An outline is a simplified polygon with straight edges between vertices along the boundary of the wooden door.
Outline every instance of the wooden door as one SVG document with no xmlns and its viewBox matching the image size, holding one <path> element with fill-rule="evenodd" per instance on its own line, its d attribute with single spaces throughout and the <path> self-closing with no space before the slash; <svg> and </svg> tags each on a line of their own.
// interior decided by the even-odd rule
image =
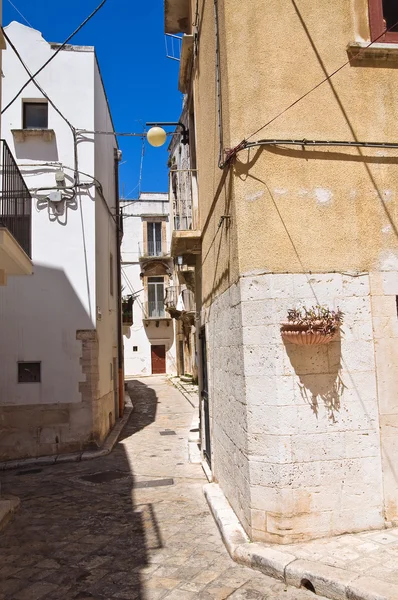
<svg viewBox="0 0 398 600">
<path fill-rule="evenodd" d="M 162 374 L 166 373 L 166 350 L 165 345 L 151 345 L 152 374 Z"/>
</svg>

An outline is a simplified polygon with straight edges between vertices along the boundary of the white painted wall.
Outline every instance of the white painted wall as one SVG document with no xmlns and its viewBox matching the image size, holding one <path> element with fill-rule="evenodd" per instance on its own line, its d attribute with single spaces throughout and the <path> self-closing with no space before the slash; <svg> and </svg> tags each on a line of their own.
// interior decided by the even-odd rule
<svg viewBox="0 0 398 600">
<path fill-rule="evenodd" d="M 139 247 L 143 248 L 143 216 L 148 217 L 148 215 L 169 217 L 168 193 L 153 194 L 144 192 L 136 202 L 121 202 L 124 216 L 124 234 L 122 246 L 122 277 L 123 295 L 139 292 L 133 306 L 133 312 L 134 326 L 124 329 L 124 349 L 125 371 L 126 376 L 151 374 L 151 344 L 166 344 L 166 349 L 170 346 L 166 354 L 166 372 L 171 373 L 176 373 L 176 355 L 174 339 L 174 320 L 167 324 L 161 321 L 155 333 L 152 327 L 146 328 L 143 323 L 145 295 L 142 290 L 144 286 L 140 277 L 141 269 L 139 261 Z M 167 248 L 170 249 L 170 230 L 169 223 L 166 223 L 166 238 Z M 133 351 L 134 346 L 138 346 L 138 351 Z M 168 284 L 165 277 L 165 288 Z"/>
<path fill-rule="evenodd" d="M 113 359 L 118 357 L 117 344 L 118 294 L 117 283 L 117 225 L 109 214 L 116 215 L 115 153 L 117 146 L 114 136 L 108 135 L 96 134 L 94 138 L 95 146 L 95 177 L 102 183 L 103 195 L 97 189 L 95 195 L 96 217 L 96 294 L 97 329 L 99 342 L 99 397 L 103 397 L 114 389 L 114 373 Z M 95 131 L 114 131 L 113 125 L 97 61 L 95 61 L 94 70 L 94 91 Z M 110 253 L 113 259 L 113 296 L 110 287 Z"/>
<path fill-rule="evenodd" d="M 103 237 L 103 229 L 110 230 L 105 237 L 106 244 L 111 244 L 112 229 L 107 216 L 103 217 L 95 187 L 84 188 L 68 205 L 63 215 L 57 217 L 48 209 L 48 205 L 36 196 L 33 201 L 32 234 L 32 257 L 35 273 L 30 277 L 10 278 L 8 287 L 0 289 L 0 325 L 2 332 L 0 343 L 0 405 L 29 404 L 76 403 L 82 402 L 78 383 L 85 380 L 80 363 L 81 343 L 76 340 L 76 329 L 95 329 L 97 297 L 102 297 L 102 288 L 96 281 L 96 272 L 107 271 L 108 261 L 102 266 L 103 255 L 97 251 L 96 237 Z M 102 124 L 109 119 L 104 108 L 103 90 L 99 82 L 94 49 L 89 47 L 62 50 L 38 77 L 39 83 L 59 109 L 75 127 L 93 130 L 97 122 Z M 54 171 L 62 164 L 70 184 L 73 178 L 74 153 L 73 137 L 69 127 L 53 108 L 49 105 L 49 127 L 55 131 L 55 139 L 49 142 L 40 137 L 32 138 L 24 142 L 17 142 L 11 130 L 22 128 L 22 99 L 40 99 L 42 95 L 32 82 L 15 103 L 7 110 L 2 119 L 2 133 L 15 157 L 29 188 L 55 185 Z M 113 141 L 96 140 L 100 145 L 95 154 L 92 134 L 78 144 L 79 170 L 99 178 L 109 199 L 113 183 L 113 157 L 109 148 Z M 42 37 L 39 32 L 14 22 L 5 29 L 31 71 L 40 67 L 55 51 Z M 26 81 L 27 75 L 10 46 L 3 54 L 3 107 Z M 17 384 L 17 361 L 42 361 L 42 384 Z M 115 335 L 104 335 L 102 330 L 98 334 L 108 347 L 113 342 Z M 92 177 L 81 175 L 80 182 L 92 183 Z M 101 231 L 96 233 L 96 221 L 101 223 Z M 107 312 L 114 307 L 111 303 L 105 307 Z M 95 96 L 103 99 L 94 103 Z M 98 157 L 99 153 L 103 153 L 102 162 Z M 114 189 L 110 204 L 114 203 Z M 110 390 L 109 384 L 102 389 Z"/>
</svg>

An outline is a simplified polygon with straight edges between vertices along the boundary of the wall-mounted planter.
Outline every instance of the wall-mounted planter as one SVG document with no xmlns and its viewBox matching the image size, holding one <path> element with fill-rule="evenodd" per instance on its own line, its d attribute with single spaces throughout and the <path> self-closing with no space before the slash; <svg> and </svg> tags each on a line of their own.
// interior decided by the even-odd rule
<svg viewBox="0 0 398 600">
<path fill-rule="evenodd" d="M 284 341 L 303 346 L 327 344 L 337 337 L 343 318 L 343 313 L 339 310 L 333 311 L 323 306 L 317 305 L 310 308 L 302 307 L 288 310 L 288 320 L 281 323 L 281 336 Z"/>
<path fill-rule="evenodd" d="M 281 334 L 283 341 L 303 346 L 312 345 L 320 345 L 330 343 L 337 335 L 337 330 L 333 333 L 325 333 L 324 331 L 315 329 L 309 329 L 308 325 L 302 325 L 298 323 L 290 322 L 283 322 L 281 325 Z M 321 322 L 319 322 L 321 328 Z"/>
</svg>

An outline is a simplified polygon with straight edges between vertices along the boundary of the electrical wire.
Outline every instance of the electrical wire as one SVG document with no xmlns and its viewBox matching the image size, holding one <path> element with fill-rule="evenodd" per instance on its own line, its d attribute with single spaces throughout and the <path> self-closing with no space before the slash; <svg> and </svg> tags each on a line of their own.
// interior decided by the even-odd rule
<svg viewBox="0 0 398 600">
<path fill-rule="evenodd" d="M 73 137 L 74 155 L 74 180 L 73 184 L 62 188 L 64 190 L 73 190 L 74 192 L 72 199 L 76 196 L 76 189 L 80 186 L 79 175 L 81 173 L 88 177 L 92 177 L 95 182 L 95 186 L 98 193 L 106 207 L 107 211 L 118 229 L 121 230 L 116 217 L 111 211 L 106 200 L 103 190 L 101 182 L 92 176 L 79 170 L 78 165 L 77 136 L 77 131 L 76 129 L 65 116 L 46 93 L 43 88 L 39 85 L 34 76 L 31 76 L 31 81 L 48 101 L 49 103 L 70 128 Z M 30 71 L 13 43 L 3 29 L 4 36 L 28 74 L 31 75 Z M 52 189 L 58 189 L 60 188 L 44 187 L 36 188 L 36 193 L 39 191 L 44 191 Z"/>
<path fill-rule="evenodd" d="M 30 77 L 26 83 L 22 87 L 9 103 L 1 110 L 1 115 L 12 105 L 22 92 L 34 79 L 57 55 L 77 33 L 90 21 L 99 10 L 103 7 L 107 0 L 103 0 L 95 9 L 68 37 L 57 49 L 54 53 L 34 74 L 30 74 Z M 2 28 L 3 33 L 4 35 L 4 28 Z"/>
<path fill-rule="evenodd" d="M 78 163 L 77 144 L 77 140 L 76 129 L 59 109 L 38 83 L 23 60 L 20 54 L 13 43 L 9 37 L 3 29 L 3 33 L 6 40 L 10 46 L 21 63 L 25 70 L 31 78 L 30 79 L 36 87 L 42 94 L 46 98 L 49 103 L 60 116 L 66 123 L 69 127 L 73 136 L 74 148 L 75 175 L 75 179 L 74 186 L 68 186 L 70 190 L 78 184 Z"/>
<path fill-rule="evenodd" d="M 343 69 L 349 65 L 359 57 L 364 52 L 398 25 L 398 20 L 397 22 L 385 30 L 376 38 L 341 65 L 329 75 L 323 79 L 305 93 L 303 94 L 288 106 L 243 140 L 236 146 L 228 151 L 223 161 L 218 165 L 220 169 L 224 169 L 236 155 L 240 151 L 248 147 L 248 139 L 249 140 L 261 131 L 266 128 L 291 109 L 298 104 L 325 83 L 329 81 Z M 256 145 L 265 145 L 265 140 L 264 143 L 252 143 L 251 146 Z M 342 142 L 337 145 L 347 145 L 350 143 Z M 379 143 L 376 147 L 390 147 L 387 145 L 381 146 Z M 359 144 L 365 146 L 370 144 L 364 143 Z"/>
<path fill-rule="evenodd" d="M 365 48 L 361 48 L 355 55 L 350 58 L 339 67 L 326 77 L 319 82 L 304 94 L 298 98 L 287 107 L 250 135 L 246 139 L 248 140 L 265 128 L 267 127 L 300 102 L 307 97 L 325 83 L 327 82 L 343 69 L 347 66 L 351 64 L 357 57 L 379 40 L 387 33 L 398 25 L 398 20 L 396 23 L 387 29 L 386 29 L 376 38 L 369 43 Z"/>
<path fill-rule="evenodd" d="M 8 0 L 8 2 L 14 9 L 22 18 L 28 25 L 29 27 L 33 28 L 33 26 L 31 24 L 25 17 L 21 12 L 13 3 L 11 0 Z"/>
</svg>

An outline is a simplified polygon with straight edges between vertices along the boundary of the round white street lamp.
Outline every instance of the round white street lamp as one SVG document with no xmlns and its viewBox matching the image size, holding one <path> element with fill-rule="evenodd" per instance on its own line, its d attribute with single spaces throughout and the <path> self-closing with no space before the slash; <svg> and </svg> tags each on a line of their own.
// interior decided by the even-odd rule
<svg viewBox="0 0 398 600">
<path fill-rule="evenodd" d="M 155 127 L 151 127 L 147 133 L 147 140 L 150 145 L 154 147 L 159 147 L 163 145 L 166 141 L 167 136 L 166 131 L 162 128 L 158 126 L 153 126 Z"/>
</svg>

